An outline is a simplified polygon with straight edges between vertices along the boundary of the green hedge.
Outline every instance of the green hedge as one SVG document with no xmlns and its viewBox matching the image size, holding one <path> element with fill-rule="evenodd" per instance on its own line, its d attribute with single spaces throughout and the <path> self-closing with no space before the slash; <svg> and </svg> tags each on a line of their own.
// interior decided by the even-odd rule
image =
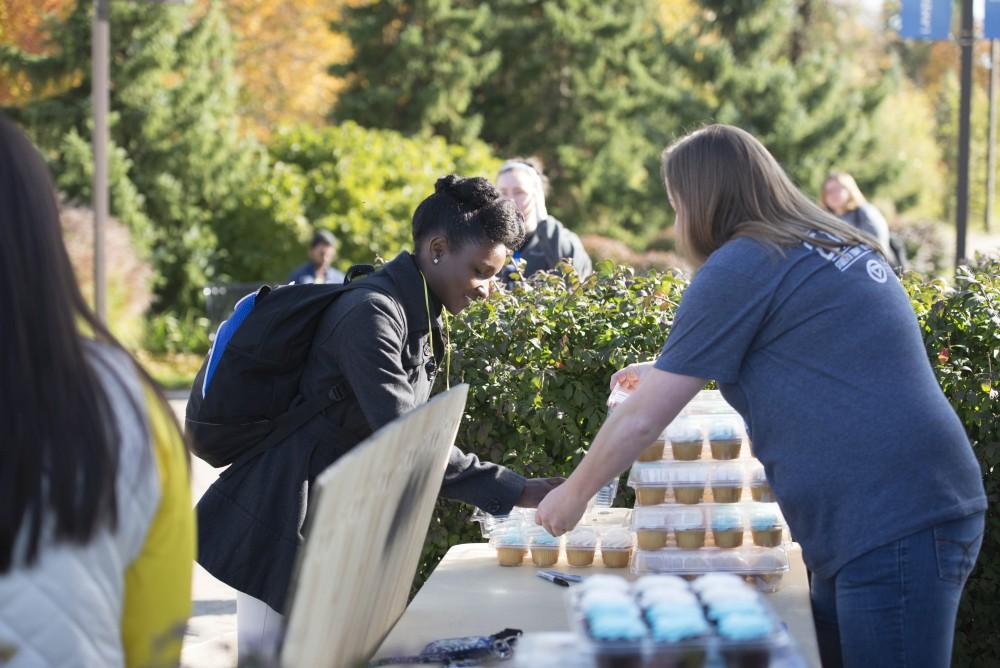
<svg viewBox="0 0 1000 668">
<path fill-rule="evenodd" d="M 471 392 L 457 444 L 489 460 L 503 463 L 528 476 L 567 475 L 573 470 L 604 420 L 609 375 L 630 362 L 653 358 L 665 339 L 687 281 L 673 274 L 635 275 L 631 270 L 604 263 L 581 285 L 574 275 L 541 275 L 519 285 L 512 293 L 501 293 L 471 307 L 452 323 L 452 382 L 469 382 Z M 956 664 L 974 666 L 1000 665 L 1000 637 L 995 628 L 1000 615 L 1000 472 L 1000 404 L 996 393 L 1000 386 L 1000 261 L 981 259 L 975 268 L 960 270 L 952 288 L 912 273 L 904 279 L 923 331 L 929 355 L 943 388 L 964 423 L 982 468 L 990 503 L 986 535 L 977 567 L 971 576 L 961 608 L 956 636 Z M 452 544 L 482 540 L 476 525 L 469 523 L 470 509 L 455 502 L 440 500 L 424 547 L 416 589 Z"/>
<path fill-rule="evenodd" d="M 914 275 L 909 276 L 906 284 L 923 331 L 929 357 L 942 387 L 965 426 L 982 469 L 986 491 L 989 500 L 984 541 L 977 565 L 970 578 L 961 604 L 956 632 L 954 664 L 958 666 L 1000 666 L 1000 633 L 996 630 L 1000 616 L 1000 462 L 1000 302 L 1000 259 L 980 258 L 973 267 L 959 269 L 952 288 L 939 281 L 925 281 Z"/>
</svg>

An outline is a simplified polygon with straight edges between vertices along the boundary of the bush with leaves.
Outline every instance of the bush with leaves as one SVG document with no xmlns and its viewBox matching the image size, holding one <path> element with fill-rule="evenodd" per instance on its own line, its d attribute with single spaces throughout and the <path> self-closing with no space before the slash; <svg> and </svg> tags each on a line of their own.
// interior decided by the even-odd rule
<svg viewBox="0 0 1000 668">
<path fill-rule="evenodd" d="M 921 326 L 929 357 L 941 386 L 963 423 L 981 466 L 989 505 L 984 538 L 978 562 L 968 581 L 960 608 L 956 631 L 954 665 L 963 666 L 1000 666 L 1000 637 L 995 630 L 1000 614 L 1000 398 L 1000 258 L 980 258 L 973 266 L 959 268 L 952 288 L 939 281 L 925 281 L 915 274 L 907 275 L 906 284 Z"/>
<path fill-rule="evenodd" d="M 631 269 L 604 262 L 582 283 L 565 262 L 553 273 L 542 273 L 517 283 L 513 291 L 496 293 L 488 300 L 474 304 L 451 325 L 452 356 L 451 382 L 466 382 L 470 386 L 466 412 L 456 444 L 486 459 L 509 466 L 527 477 L 568 475 L 577 465 L 605 419 L 609 377 L 625 364 L 654 358 L 664 341 L 686 281 L 678 274 L 653 272 L 639 276 Z M 452 544 L 481 539 L 476 527 L 468 522 L 468 512 L 454 502 L 443 500 L 438 503 L 422 557 L 418 585 Z"/>
<path fill-rule="evenodd" d="M 466 176 L 482 176 L 492 179 L 500 164 L 483 142 L 471 141 L 462 146 L 448 144 L 442 138 L 425 135 L 406 137 L 394 131 L 365 129 L 351 121 L 341 125 L 318 130 L 305 126 L 278 132 L 270 147 L 272 159 L 284 163 L 303 176 L 305 183 L 295 186 L 301 189 L 303 215 L 314 226 L 331 230 L 338 237 L 339 247 L 335 263 L 343 270 L 355 263 L 370 263 L 377 256 L 392 257 L 402 249 L 412 247 L 411 224 L 413 211 L 420 202 L 433 192 L 436 179 L 450 173 Z"/>
</svg>

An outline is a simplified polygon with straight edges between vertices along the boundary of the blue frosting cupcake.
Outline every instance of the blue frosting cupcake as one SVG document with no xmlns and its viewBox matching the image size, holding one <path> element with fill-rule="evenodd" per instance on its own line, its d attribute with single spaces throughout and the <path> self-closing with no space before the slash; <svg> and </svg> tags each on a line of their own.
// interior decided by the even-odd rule
<svg viewBox="0 0 1000 668">
<path fill-rule="evenodd" d="M 709 619 L 719 622 L 730 615 L 743 614 L 755 615 L 759 616 L 765 614 L 764 608 L 758 601 L 754 600 L 724 599 L 713 603 L 708 606 L 707 615 Z"/>
<path fill-rule="evenodd" d="M 609 614 L 595 617 L 589 620 L 589 628 L 591 636 L 598 641 L 631 641 L 643 639 L 647 634 L 647 629 L 640 617 L 631 615 Z"/>
<path fill-rule="evenodd" d="M 755 641 L 764 639 L 772 632 L 773 622 L 765 614 L 743 613 L 734 613 L 724 616 L 718 623 L 718 633 L 724 640 L 733 641 Z"/>
<path fill-rule="evenodd" d="M 498 546 L 511 547 L 522 547 L 527 544 L 523 533 L 517 529 L 511 529 L 494 535 L 495 542 Z"/>
<path fill-rule="evenodd" d="M 549 547 L 556 547 L 560 545 L 560 539 L 553 536 L 546 531 L 541 530 L 531 535 L 531 544 L 533 545 Z"/>
<path fill-rule="evenodd" d="M 742 530 L 742 518 L 738 511 L 722 508 L 718 508 L 712 511 L 712 519 L 711 523 L 713 531 L 723 531 Z"/>
<path fill-rule="evenodd" d="M 652 636 L 655 641 L 660 642 L 674 643 L 704 636 L 709 632 L 709 627 L 700 611 L 696 608 L 677 608 L 673 614 L 651 618 Z"/>
</svg>

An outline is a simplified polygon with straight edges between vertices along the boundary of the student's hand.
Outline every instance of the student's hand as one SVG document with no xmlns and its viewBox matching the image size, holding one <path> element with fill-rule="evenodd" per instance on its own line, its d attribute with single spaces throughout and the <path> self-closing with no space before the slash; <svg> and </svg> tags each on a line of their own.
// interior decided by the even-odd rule
<svg viewBox="0 0 1000 668">
<path fill-rule="evenodd" d="M 558 536 L 571 530 L 577 525 L 586 510 L 588 499 L 579 497 L 570 485 L 564 485 L 550 492 L 539 505 L 536 514 L 536 523 L 543 526 L 551 535 Z"/>
<path fill-rule="evenodd" d="M 649 370 L 653 368 L 654 361 L 645 362 L 632 364 L 617 372 L 611 377 L 610 384 L 610 389 L 613 390 L 616 384 L 620 384 L 623 389 L 631 391 L 635 389 L 640 383 L 642 378 Z"/>
<path fill-rule="evenodd" d="M 565 479 L 561 477 L 551 477 L 549 478 L 541 478 L 527 479 L 526 484 L 521 495 L 515 505 L 520 507 L 529 508 L 536 508 L 549 492 L 561 485 Z"/>
</svg>

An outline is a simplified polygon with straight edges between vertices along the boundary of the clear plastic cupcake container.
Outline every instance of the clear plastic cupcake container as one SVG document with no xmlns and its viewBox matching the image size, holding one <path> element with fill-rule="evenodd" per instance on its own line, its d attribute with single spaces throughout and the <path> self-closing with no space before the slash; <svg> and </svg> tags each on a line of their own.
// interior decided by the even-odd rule
<svg viewBox="0 0 1000 668">
<path fill-rule="evenodd" d="M 701 504 L 695 505 L 673 504 L 637 507 L 633 510 L 631 526 L 637 537 L 637 546 L 640 550 L 719 548 L 733 549 L 746 545 L 765 547 L 787 546 L 789 535 L 785 521 L 776 504 L 762 504 L 745 502 L 736 504 Z"/>
<path fill-rule="evenodd" d="M 754 501 L 766 503 L 776 502 L 777 500 L 766 476 L 765 470 L 763 466 L 759 461 L 755 461 L 751 466 L 748 473 L 749 477 L 748 483 L 750 491 L 751 497 Z"/>
<path fill-rule="evenodd" d="M 753 460 L 715 461 L 698 461 L 688 462 L 664 460 L 655 462 L 637 463 L 632 466 L 627 484 L 636 490 L 636 506 L 647 506 L 668 503 L 678 503 L 690 505 L 705 503 L 735 503 L 751 500 L 751 471 L 755 469 Z"/>
<path fill-rule="evenodd" d="M 734 549 L 708 547 L 690 550 L 680 549 L 636 550 L 630 565 L 630 573 L 635 575 L 654 574 L 669 574 L 689 577 L 713 573 L 730 573 L 752 579 L 758 590 L 772 592 L 780 588 L 783 575 L 789 570 L 788 553 L 784 547 L 765 548 L 752 545 L 745 545 Z"/>
<path fill-rule="evenodd" d="M 740 579 L 722 580 L 717 579 L 699 588 L 700 578 L 691 583 L 665 585 L 658 583 L 644 584 L 645 576 L 627 588 L 604 586 L 587 590 L 580 586 L 569 588 L 567 603 L 571 626 L 577 636 L 576 652 L 589 655 L 593 666 L 665 666 L 771 666 L 800 665 L 801 658 L 782 623 L 764 598 Z M 557 665 L 557 655 L 536 655 L 539 665 Z"/>
</svg>

